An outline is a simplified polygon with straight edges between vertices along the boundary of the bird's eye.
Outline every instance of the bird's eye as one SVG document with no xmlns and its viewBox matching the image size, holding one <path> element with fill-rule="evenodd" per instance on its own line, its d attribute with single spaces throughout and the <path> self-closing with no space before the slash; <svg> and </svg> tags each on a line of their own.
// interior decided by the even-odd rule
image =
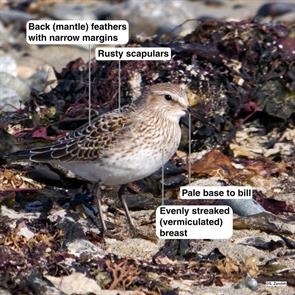
<svg viewBox="0 0 295 295">
<path fill-rule="evenodd" d="M 165 94 L 165 99 L 168 101 L 172 100 L 172 96 L 167 94 L 166 96 Z"/>
</svg>

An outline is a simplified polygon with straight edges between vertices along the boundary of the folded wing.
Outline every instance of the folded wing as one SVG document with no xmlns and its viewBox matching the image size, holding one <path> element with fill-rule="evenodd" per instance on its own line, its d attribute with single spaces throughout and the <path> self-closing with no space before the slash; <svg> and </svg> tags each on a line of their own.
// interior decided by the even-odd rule
<svg viewBox="0 0 295 295">
<path fill-rule="evenodd" d="M 118 136 L 126 131 L 131 123 L 130 115 L 125 112 L 115 111 L 101 115 L 90 125 L 85 125 L 72 133 L 61 139 L 54 144 L 44 147 L 30 150 L 30 160 L 36 162 L 47 162 L 59 160 L 62 161 L 89 161 L 99 159 L 102 153 L 107 149 L 111 147 L 115 140 L 117 140 Z"/>
</svg>

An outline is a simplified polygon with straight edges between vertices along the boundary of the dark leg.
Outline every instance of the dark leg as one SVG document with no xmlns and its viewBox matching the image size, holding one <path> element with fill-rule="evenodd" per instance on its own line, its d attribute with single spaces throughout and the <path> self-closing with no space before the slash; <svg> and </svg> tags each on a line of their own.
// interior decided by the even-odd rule
<svg viewBox="0 0 295 295">
<path fill-rule="evenodd" d="M 98 183 L 95 187 L 95 198 L 96 204 L 98 211 L 99 218 L 102 226 L 102 236 L 104 236 L 106 234 L 107 230 L 106 224 L 103 216 L 102 207 L 102 201 L 101 203 L 102 197 L 102 192 Z"/>
<path fill-rule="evenodd" d="M 132 230 L 135 230 L 135 226 L 131 217 L 129 211 L 124 195 L 125 190 L 126 186 L 122 184 L 118 191 L 118 196 L 123 206 L 125 213 L 126 216 L 128 220 L 130 226 Z"/>
</svg>

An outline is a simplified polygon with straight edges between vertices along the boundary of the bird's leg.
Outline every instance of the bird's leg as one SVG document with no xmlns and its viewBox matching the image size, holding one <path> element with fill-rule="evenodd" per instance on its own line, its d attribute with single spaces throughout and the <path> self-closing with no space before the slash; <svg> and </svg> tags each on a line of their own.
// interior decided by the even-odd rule
<svg viewBox="0 0 295 295">
<path fill-rule="evenodd" d="M 104 218 L 102 210 L 102 191 L 100 187 L 100 186 L 99 182 L 95 187 L 95 200 L 98 211 L 99 218 L 102 226 L 102 236 L 104 236 L 106 234 L 107 230 L 106 224 Z"/>
<path fill-rule="evenodd" d="M 125 213 L 126 216 L 128 220 L 130 226 L 133 231 L 135 231 L 135 226 L 133 221 L 130 215 L 130 213 L 127 205 L 126 200 L 124 196 L 125 189 L 126 187 L 125 185 L 121 185 L 118 191 L 118 196 L 123 206 Z"/>
</svg>

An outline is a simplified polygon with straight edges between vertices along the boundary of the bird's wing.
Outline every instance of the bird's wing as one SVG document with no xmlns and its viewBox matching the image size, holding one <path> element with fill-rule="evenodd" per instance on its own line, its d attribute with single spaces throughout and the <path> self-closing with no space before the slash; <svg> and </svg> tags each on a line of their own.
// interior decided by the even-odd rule
<svg viewBox="0 0 295 295">
<path fill-rule="evenodd" d="M 85 125 L 51 145 L 44 147 L 34 149 L 30 151 L 30 160 L 36 162 L 44 162 L 60 160 L 61 161 L 86 161 L 99 159 L 103 152 L 111 146 L 121 133 L 122 134 L 127 130 L 131 123 L 130 115 L 126 112 L 119 112 L 116 110 L 102 115 L 93 121 L 91 125 Z"/>
</svg>

